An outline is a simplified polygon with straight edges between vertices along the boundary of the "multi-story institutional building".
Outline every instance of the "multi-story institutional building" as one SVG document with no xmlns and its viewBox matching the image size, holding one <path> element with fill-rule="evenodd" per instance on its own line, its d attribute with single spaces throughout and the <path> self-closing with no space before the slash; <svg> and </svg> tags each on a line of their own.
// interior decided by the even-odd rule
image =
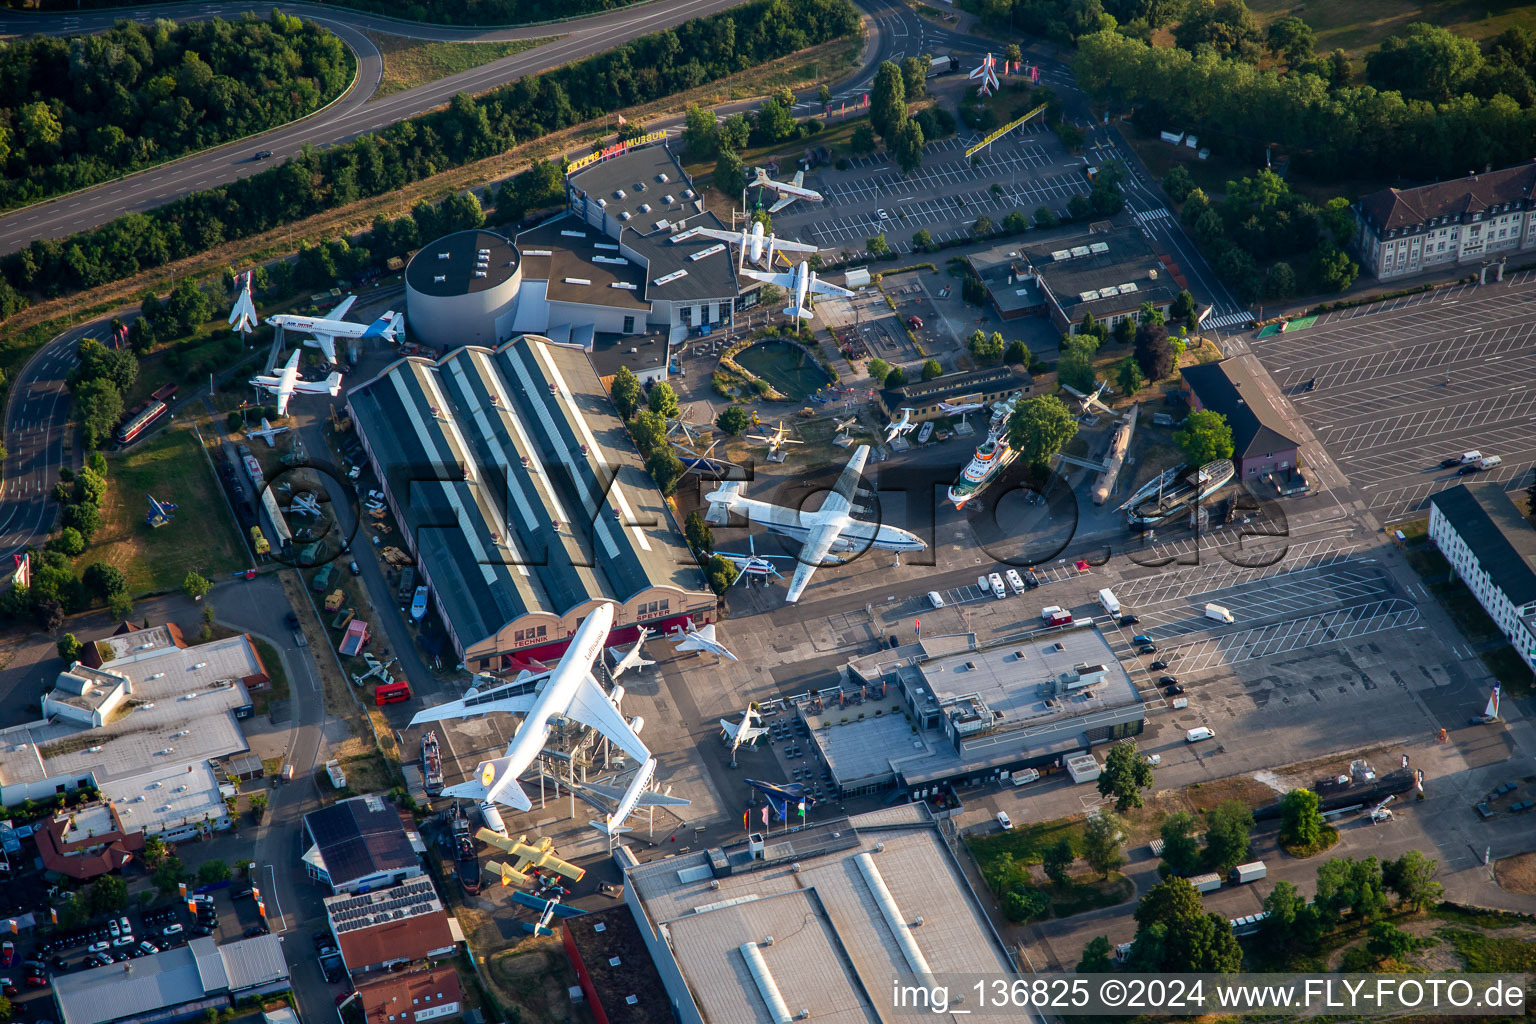
<svg viewBox="0 0 1536 1024">
<path fill-rule="evenodd" d="M 1498 483 L 1462 484 L 1432 495 L 1428 535 L 1527 664 L 1536 670 L 1536 532 Z"/>
<path fill-rule="evenodd" d="M 1440 267 L 1479 262 L 1499 254 L 1536 248 L 1536 215 L 1532 206 L 1532 189 L 1536 182 L 1536 161 L 1509 168 L 1406 190 L 1390 188 L 1364 196 L 1353 204 L 1357 225 L 1356 241 L 1363 270 L 1381 279 L 1405 276 Z"/>
</svg>

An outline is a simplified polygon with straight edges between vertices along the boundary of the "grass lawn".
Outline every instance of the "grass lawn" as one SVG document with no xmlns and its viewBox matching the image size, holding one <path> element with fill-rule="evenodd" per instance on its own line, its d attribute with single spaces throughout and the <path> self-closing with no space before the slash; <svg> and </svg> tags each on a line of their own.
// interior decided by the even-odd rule
<svg viewBox="0 0 1536 1024">
<path fill-rule="evenodd" d="M 269 688 L 253 696 L 256 714 L 261 714 L 272 701 L 286 700 L 290 695 L 290 686 L 285 668 L 277 650 L 268 642 L 259 638 L 251 637 L 270 680 Z"/>
<path fill-rule="evenodd" d="M 1337 843 L 1339 836 L 1338 830 L 1330 826 L 1325 826 L 1322 831 L 1319 842 L 1311 846 L 1293 846 L 1283 845 L 1282 847 L 1289 856 L 1296 858 L 1304 858 L 1312 856 L 1327 850 Z"/>
<path fill-rule="evenodd" d="M 483 42 L 448 42 L 421 40 L 374 32 L 364 32 L 382 53 L 384 63 L 383 78 L 372 98 L 374 100 L 471 69 L 552 41 L 558 36 L 526 40 Z"/>
<path fill-rule="evenodd" d="M 1085 824 L 1083 820 L 1059 820 L 1017 825 L 1010 831 L 993 834 L 967 837 L 967 843 L 984 874 L 1001 864 L 1005 856 L 1011 857 L 1014 864 L 1027 865 L 1040 863 L 1046 850 L 1064 837 L 1070 841 L 1075 852 L 1080 849 Z"/>
<path fill-rule="evenodd" d="M 1467 971 L 1478 973 L 1529 973 L 1536 969 L 1536 942 L 1513 939 L 1504 936 L 1490 935 L 1463 929 L 1446 927 L 1438 930 L 1439 936 L 1449 941 L 1456 953 L 1463 961 Z"/>
<path fill-rule="evenodd" d="M 136 596 L 179 589 L 187 573 L 194 570 L 214 582 L 244 566 L 244 549 L 195 434 L 175 425 L 125 455 L 108 455 L 108 491 L 102 512 L 102 525 L 89 549 L 77 561 L 77 570 L 99 561 L 118 566 L 127 575 L 129 592 Z M 178 505 L 181 510 L 173 522 L 156 530 L 145 523 L 147 493 L 160 500 Z"/>
<path fill-rule="evenodd" d="M 1249 6 L 1262 26 L 1294 12 L 1317 32 L 1317 51 L 1322 54 L 1341 47 L 1356 57 L 1388 36 L 1402 32 L 1410 23 L 1421 21 L 1448 28 L 1459 36 L 1483 40 L 1514 26 L 1536 27 L 1536 10 L 1525 4 L 1493 4 L 1450 0 L 1357 0 L 1300 6 L 1289 0 L 1254 0 Z"/>
<path fill-rule="evenodd" d="M 1135 884 L 1119 872 L 1112 872 L 1105 880 L 1092 873 L 1070 878 L 1070 886 L 1064 890 L 1053 885 L 1045 889 L 1051 901 L 1051 917 L 1063 918 L 1094 910 L 1118 905 L 1131 898 L 1135 891 Z"/>
</svg>

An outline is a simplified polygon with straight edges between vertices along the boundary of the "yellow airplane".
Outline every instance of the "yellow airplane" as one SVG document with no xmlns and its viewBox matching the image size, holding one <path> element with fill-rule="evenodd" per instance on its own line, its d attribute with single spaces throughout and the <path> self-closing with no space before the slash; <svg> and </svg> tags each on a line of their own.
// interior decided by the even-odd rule
<svg viewBox="0 0 1536 1024">
<path fill-rule="evenodd" d="M 515 841 L 483 827 L 476 834 L 477 839 L 505 852 L 517 860 L 515 867 L 497 862 L 488 862 L 487 867 L 502 874 L 504 886 L 510 876 L 520 883 L 526 880 L 528 870 L 532 867 L 554 871 L 574 881 L 580 881 L 584 875 L 584 870 L 558 858 L 553 852 L 553 840 L 547 837 L 539 838 L 534 845 L 527 845 L 528 836 L 524 835 Z"/>
</svg>

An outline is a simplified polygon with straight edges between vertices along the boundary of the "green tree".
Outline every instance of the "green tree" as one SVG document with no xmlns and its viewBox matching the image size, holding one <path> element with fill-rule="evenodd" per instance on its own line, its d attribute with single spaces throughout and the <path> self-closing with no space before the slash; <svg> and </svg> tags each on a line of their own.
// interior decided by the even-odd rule
<svg viewBox="0 0 1536 1024">
<path fill-rule="evenodd" d="M 1331 241 L 1323 241 L 1314 252 L 1314 274 L 1320 286 L 1336 292 L 1343 292 L 1351 286 L 1358 275 L 1359 267 L 1344 251 Z"/>
<path fill-rule="evenodd" d="M 679 482 L 685 471 L 685 467 L 669 447 L 660 444 L 646 457 L 646 468 L 664 497 L 670 497 L 675 493 Z"/>
<path fill-rule="evenodd" d="M 1210 410 L 1201 410 L 1192 413 L 1188 416 L 1179 430 L 1175 431 L 1173 439 L 1189 464 L 1199 466 L 1218 459 L 1230 459 L 1234 451 L 1232 431 L 1223 415 Z"/>
<path fill-rule="evenodd" d="M 874 257 L 879 258 L 888 255 L 890 251 L 884 233 L 882 232 L 866 240 L 866 247 L 868 252 Z"/>
<path fill-rule="evenodd" d="M 1171 375 L 1174 364 L 1174 356 L 1167 339 L 1167 330 L 1162 324 L 1143 323 L 1135 329 L 1133 358 L 1147 379 L 1154 381 L 1162 380 Z"/>
<path fill-rule="evenodd" d="M 1169 815 L 1160 827 L 1160 837 L 1163 842 L 1162 859 L 1173 874 L 1186 877 L 1198 873 L 1200 866 L 1200 852 L 1195 836 L 1198 826 L 1197 820 L 1188 812 L 1178 811 Z"/>
<path fill-rule="evenodd" d="M 1320 800 L 1316 794 L 1305 788 L 1298 787 L 1285 794 L 1281 801 L 1281 821 L 1278 837 L 1279 843 L 1285 847 L 1315 850 L 1321 846 L 1325 824 L 1320 808 Z"/>
<path fill-rule="evenodd" d="M 667 445 L 666 436 L 666 422 L 662 417 L 643 407 L 628 424 L 630 433 L 642 457 L 649 457 L 652 452 Z"/>
<path fill-rule="evenodd" d="M 1192 329 L 1194 325 L 1193 320 L 1196 310 L 1196 302 L 1191 293 L 1186 289 L 1182 289 L 1169 306 L 1169 316 L 1173 322 L 1188 322 Z"/>
<path fill-rule="evenodd" d="M 14 1013 L 14 1009 L 10 1000 L 6 997 L 0 996 L 0 1021 L 8 1021 L 12 1020 Z"/>
<path fill-rule="evenodd" d="M 200 600 L 206 595 L 211 588 L 211 582 L 194 571 L 189 571 L 185 576 L 182 586 L 184 593 L 195 601 Z"/>
<path fill-rule="evenodd" d="M 724 409 L 716 419 L 715 425 L 729 436 L 739 436 L 750 423 L 750 416 L 742 407 L 733 404 Z"/>
<path fill-rule="evenodd" d="M 83 553 L 86 547 L 86 541 L 79 531 L 72 527 L 66 527 L 55 537 L 49 540 L 47 545 L 50 550 L 57 550 L 72 558 L 78 556 Z"/>
<path fill-rule="evenodd" d="M 896 132 L 907 119 L 904 78 L 898 65 L 890 61 L 884 61 L 878 67 L 870 93 L 869 120 L 876 133 L 889 145 Z"/>
<path fill-rule="evenodd" d="M 1042 865 L 1047 876 L 1060 887 L 1068 883 L 1070 866 L 1076 858 L 1069 839 L 1062 837 L 1044 851 Z"/>
<path fill-rule="evenodd" d="M 1099 795 L 1115 798 L 1115 810 L 1122 813 L 1129 809 L 1142 806 L 1143 802 L 1141 791 L 1151 787 L 1153 780 L 1152 766 L 1140 755 L 1135 740 L 1128 739 L 1115 743 L 1106 755 L 1104 765 L 1098 780 Z"/>
<path fill-rule="evenodd" d="M 1368 921 L 1384 912 L 1388 907 L 1381 866 L 1374 856 L 1358 861 L 1346 858 L 1331 859 L 1318 867 L 1314 905 L 1322 925 L 1330 927 L 1339 924 L 1347 915 L 1356 921 Z"/>
<path fill-rule="evenodd" d="M 905 371 L 900 367 L 893 367 L 887 375 L 885 379 L 885 386 L 889 388 L 900 387 L 906 383 Z"/>
<path fill-rule="evenodd" d="M 69 663 L 75 662 L 78 658 L 83 646 L 73 633 L 67 633 L 57 642 L 57 648 L 60 658 Z"/>
<path fill-rule="evenodd" d="M 1021 883 L 1005 893 L 1002 900 L 1002 904 L 1005 916 L 1010 922 L 1021 923 L 1044 916 L 1049 908 L 1049 902 L 1045 894 L 1036 887 Z"/>
<path fill-rule="evenodd" d="M 716 595 L 723 595 L 728 588 L 734 583 L 738 576 L 738 570 L 733 562 L 719 555 L 711 555 L 705 567 L 706 578 L 711 589 Z"/>
<path fill-rule="evenodd" d="M 924 132 L 920 124 L 914 119 L 908 119 L 899 126 L 893 135 L 886 136 L 887 144 L 901 169 L 903 175 L 910 173 L 921 165 L 923 148 L 925 144 Z"/>
<path fill-rule="evenodd" d="M 1006 343 L 1000 332 L 994 331 L 989 335 L 981 330 L 974 330 L 968 339 L 967 346 L 970 352 L 978 361 L 989 364 L 1000 360 L 1005 353 Z"/>
<path fill-rule="evenodd" d="M 1293 67 L 1312 58 L 1315 48 L 1316 34 L 1300 17 L 1286 16 L 1271 23 L 1266 34 L 1266 45 L 1277 56 Z"/>
<path fill-rule="evenodd" d="M 1043 395 L 1018 404 L 1009 420 L 1009 434 L 1010 444 L 1028 465 L 1043 466 L 1076 435 L 1078 424 L 1068 407 L 1055 395 Z"/>
<path fill-rule="evenodd" d="M 674 390 L 670 384 L 665 381 L 660 381 L 653 384 L 650 390 L 648 398 L 648 405 L 650 410 L 666 419 L 672 419 L 680 414 L 680 404 Z"/>
<path fill-rule="evenodd" d="M 1251 61 L 1258 56 L 1258 42 L 1261 37 L 1256 21 L 1242 0 L 1191 0 L 1174 32 L 1175 41 L 1180 48 L 1192 51 L 1202 44 L 1208 44 L 1219 56 L 1237 56 Z"/>
<path fill-rule="evenodd" d="M 1163 178 L 1161 183 L 1164 190 L 1175 203 L 1182 203 L 1196 187 L 1192 177 L 1183 164 L 1176 164 Z"/>
<path fill-rule="evenodd" d="M 685 520 L 685 538 L 690 548 L 697 554 L 701 555 L 713 551 L 713 537 L 711 528 L 698 511 L 694 510 L 689 512 Z"/>
<path fill-rule="evenodd" d="M 1116 364 L 1116 380 L 1119 388 L 1129 395 L 1133 395 L 1140 391 L 1145 385 L 1146 379 L 1140 367 L 1132 356 L 1127 356 Z"/>
<path fill-rule="evenodd" d="M 143 856 L 146 866 L 152 871 L 158 867 L 168 853 L 168 846 L 157 836 L 146 836 L 143 851 Z"/>
<path fill-rule="evenodd" d="M 1335 197 L 1327 201 L 1319 215 L 1322 222 L 1339 245 L 1346 245 L 1355 233 L 1355 220 L 1349 199 L 1342 197 Z"/>
<path fill-rule="evenodd" d="M 1197 891 L 1187 879 L 1169 878 L 1150 889 L 1140 902 L 1134 914 L 1138 927 L 1131 955 L 1131 963 L 1142 971 L 1171 973 L 1176 972 L 1231 973 L 1241 969 L 1242 953 L 1225 918 L 1205 912 Z"/>
<path fill-rule="evenodd" d="M 1266 272 L 1263 290 L 1265 297 L 1271 299 L 1282 299 L 1294 295 L 1296 291 L 1296 278 L 1294 270 L 1288 262 L 1281 260 L 1272 264 Z"/>
<path fill-rule="evenodd" d="M 971 231 L 972 236 L 976 238 L 982 238 L 990 236 L 994 229 L 993 222 L 989 216 L 982 214 L 976 218 L 972 226 Z"/>
<path fill-rule="evenodd" d="M 920 376 L 923 381 L 928 381 L 943 375 L 943 369 L 941 364 L 935 359 L 928 359 L 922 364 Z"/>
<path fill-rule="evenodd" d="M 1401 961 L 1419 946 L 1419 941 L 1411 934 L 1399 928 L 1388 921 L 1378 921 L 1370 926 L 1365 947 L 1368 953 L 1378 961 L 1389 960 Z"/>
<path fill-rule="evenodd" d="M 849 144 L 850 151 L 856 156 L 864 156 L 873 152 L 876 146 L 876 138 L 874 129 L 868 122 L 856 124 L 851 134 Z"/>
<path fill-rule="evenodd" d="M 1096 348 L 1091 337 L 1086 338 L 1082 335 L 1071 335 L 1063 338 L 1059 347 L 1060 356 L 1057 362 L 1058 381 L 1079 391 L 1091 391 L 1097 384 L 1093 361 Z"/>
<path fill-rule="evenodd" d="M 1467 91 L 1483 65 L 1484 59 L 1477 41 L 1441 27 L 1422 22 L 1414 22 L 1404 32 L 1386 38 L 1366 60 L 1366 78 L 1378 90 L 1400 92 L 1405 99 L 1416 99 L 1438 104 L 1447 102 Z"/>
<path fill-rule="evenodd" d="M 125 908 L 128 900 L 127 885 L 119 875 L 104 875 L 97 879 L 92 886 L 89 898 L 89 905 L 93 914 L 101 915 L 119 912 Z"/>
<path fill-rule="evenodd" d="M 1059 218 L 1050 208 L 1042 205 L 1035 210 L 1032 218 L 1036 227 L 1042 229 L 1053 228 L 1059 224 Z"/>
<path fill-rule="evenodd" d="M 824 108 L 829 106 L 832 95 L 831 90 L 829 85 L 823 83 L 818 90 L 818 100 Z"/>
<path fill-rule="evenodd" d="M 82 383 L 75 393 L 75 401 L 80 413 L 82 430 L 87 447 L 97 448 L 110 439 L 112 433 L 123 414 L 123 404 L 121 394 L 110 379 L 99 378 Z"/>
<path fill-rule="evenodd" d="M 773 143 L 792 137 L 796 131 L 796 123 L 790 107 L 775 99 L 769 99 L 762 103 L 755 117 L 755 127 L 758 135 L 764 142 Z"/>
<path fill-rule="evenodd" d="M 1031 354 L 1024 342 L 1017 340 L 1009 341 L 1003 353 L 1003 362 L 1009 365 L 1021 365 L 1027 367 L 1031 361 Z"/>
<path fill-rule="evenodd" d="M 127 591 L 127 580 L 123 570 L 113 565 L 97 562 L 87 567 L 83 575 L 83 581 L 86 588 L 100 599 L 105 600 Z"/>
<path fill-rule="evenodd" d="M 1400 907 L 1417 911 L 1437 905 L 1443 894 L 1443 885 L 1434 880 L 1439 870 L 1438 861 L 1428 857 L 1420 851 L 1410 849 L 1394 860 L 1382 863 L 1383 884 L 1398 896 Z"/>
<path fill-rule="evenodd" d="M 125 621 L 131 617 L 133 611 L 134 603 L 131 595 L 125 592 L 120 592 L 109 596 L 107 603 L 109 614 L 114 620 Z"/>
<path fill-rule="evenodd" d="M 901 66 L 905 98 L 909 100 L 919 99 L 926 94 L 926 77 L 931 64 L 931 59 L 925 55 L 920 57 L 907 57 L 902 61 Z"/>
<path fill-rule="evenodd" d="M 1259 945 L 1281 964 L 1292 954 L 1310 955 L 1314 952 L 1320 931 L 1316 913 L 1292 883 L 1280 880 L 1265 899 L 1264 906 L 1267 916 L 1261 921 L 1258 937 Z"/>
<path fill-rule="evenodd" d="M 611 398 L 621 419 L 628 421 L 634 415 L 644 399 L 644 390 L 637 376 L 626 366 L 621 366 L 614 376 L 611 388 Z"/>
<path fill-rule="evenodd" d="M 870 378 L 882 386 L 892 369 L 891 365 L 881 358 L 875 357 L 870 359 L 867 365 L 867 372 Z"/>
<path fill-rule="evenodd" d="M 1081 959 L 1075 969 L 1076 974 L 1099 973 L 1109 973 L 1113 967 L 1113 948 L 1106 936 L 1096 936 L 1085 945 Z"/>
<path fill-rule="evenodd" d="M 1214 871 L 1224 874 L 1249 857 L 1251 849 L 1251 837 L 1254 821 L 1250 808 L 1236 800 L 1228 800 L 1219 804 L 1208 813 L 1205 852 L 1208 866 Z"/>
<path fill-rule="evenodd" d="M 932 243 L 932 238 L 930 233 L 925 227 L 914 233 L 912 240 L 913 248 L 922 251 L 926 251 Z"/>
<path fill-rule="evenodd" d="M 683 133 L 684 146 L 689 158 L 698 161 L 704 161 L 714 158 L 718 155 L 719 135 L 716 118 L 713 111 L 690 104 L 687 108 Z"/>
<path fill-rule="evenodd" d="M 728 196 L 736 196 L 744 189 L 747 183 L 746 169 L 741 159 L 733 149 L 722 148 L 716 163 L 713 179 L 714 186 Z"/>
<path fill-rule="evenodd" d="M 1103 879 L 1125 863 L 1125 856 L 1121 847 L 1123 832 L 1122 822 L 1114 815 L 1106 812 L 1088 819 L 1085 825 L 1081 848 L 1083 858 Z"/>
<path fill-rule="evenodd" d="M 751 125 L 745 114 L 737 112 L 720 123 L 718 128 L 719 136 L 718 144 L 721 149 L 729 149 L 733 151 L 739 151 L 747 145 L 750 137 Z"/>
<path fill-rule="evenodd" d="M 229 880 L 231 876 L 231 870 L 225 861 L 218 859 L 211 859 L 199 865 L 197 871 L 197 880 L 200 885 L 208 885 Z"/>
</svg>

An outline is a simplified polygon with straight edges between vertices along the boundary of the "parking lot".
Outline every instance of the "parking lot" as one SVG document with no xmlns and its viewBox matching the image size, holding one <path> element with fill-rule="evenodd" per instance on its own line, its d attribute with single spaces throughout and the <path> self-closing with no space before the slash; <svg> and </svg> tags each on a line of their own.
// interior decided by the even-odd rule
<svg viewBox="0 0 1536 1024">
<path fill-rule="evenodd" d="M 1502 458 L 1502 465 L 1469 478 L 1499 482 L 1509 491 L 1525 486 L 1536 455 L 1536 273 L 1524 272 L 1495 285 L 1464 285 L 1360 309 L 1323 314 L 1312 327 L 1252 341 L 1252 348 L 1380 521 L 1387 525 L 1424 516 L 1430 494 L 1468 479 L 1440 462 L 1471 449 Z"/>
<path fill-rule="evenodd" d="M 854 159 L 845 172 L 823 167 L 807 175 L 806 184 L 823 193 L 823 203 L 797 203 L 774 218 L 775 227 L 787 237 L 831 248 L 863 249 L 865 240 L 883 232 L 891 250 L 911 253 L 911 235 L 923 228 L 938 242 L 965 238 L 979 215 L 998 221 L 1014 210 L 1029 216 L 1042 205 L 1061 216 L 1074 195 L 1087 195 L 1091 188 L 1082 172 L 1082 158 L 1070 156 L 1043 126 L 1033 121 L 997 141 L 968 161 L 963 151 L 978 140 L 971 132 L 930 144 L 924 151 L 924 165 L 904 177 L 886 155 Z"/>
</svg>

